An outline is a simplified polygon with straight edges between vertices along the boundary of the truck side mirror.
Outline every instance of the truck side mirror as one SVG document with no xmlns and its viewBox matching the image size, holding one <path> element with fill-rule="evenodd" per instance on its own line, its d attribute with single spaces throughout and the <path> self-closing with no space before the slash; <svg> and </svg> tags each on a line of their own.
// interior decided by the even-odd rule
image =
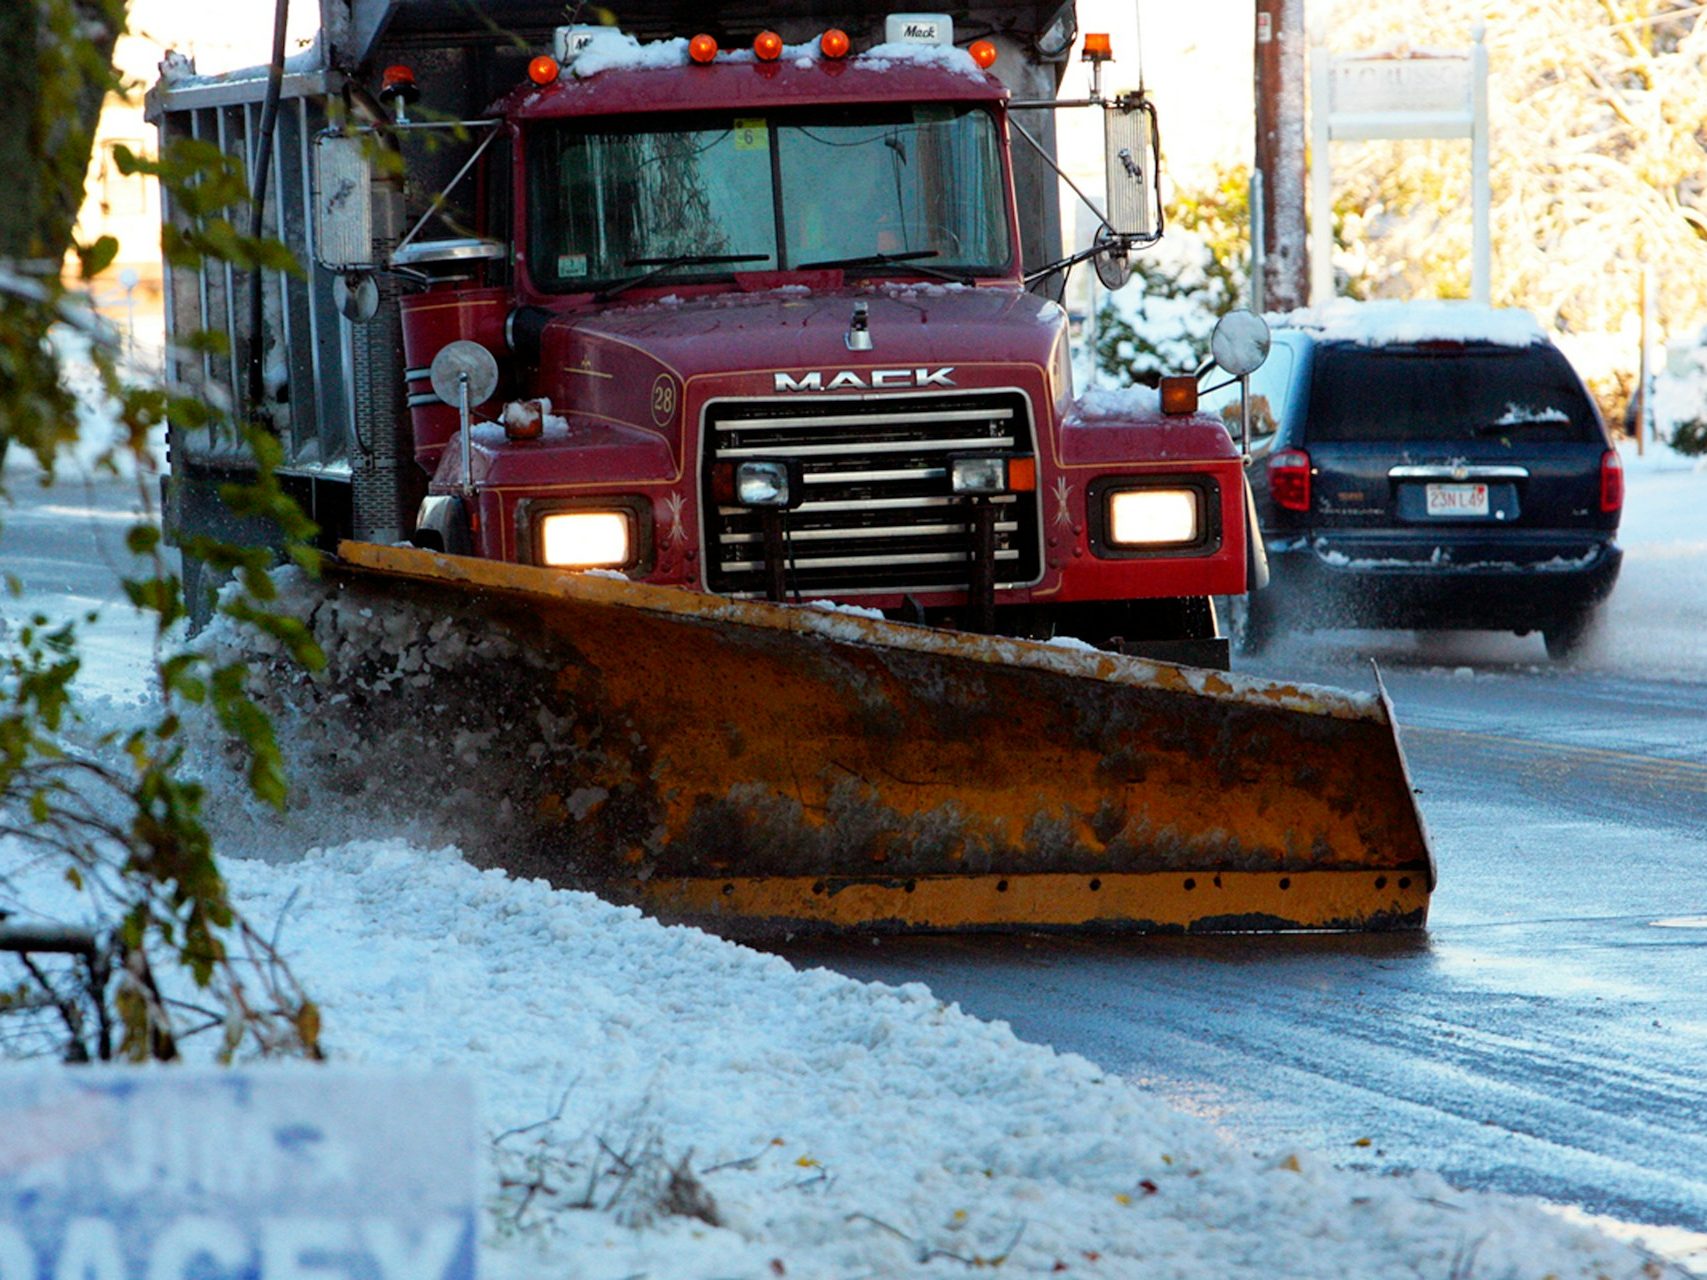
<svg viewBox="0 0 1707 1280">
<path fill-rule="evenodd" d="M 1114 235 L 1128 242 L 1152 242 L 1159 234 L 1161 223 L 1158 163 L 1159 131 L 1155 109 L 1148 99 L 1134 94 L 1104 102 L 1106 198 L 1106 224 Z"/>
<path fill-rule="evenodd" d="M 1102 285 L 1111 292 L 1122 289 L 1130 278 L 1132 269 L 1128 242 L 1105 224 L 1099 228 L 1094 241 L 1095 254 L 1093 262 L 1097 276 Z"/>
<path fill-rule="evenodd" d="M 1269 327 L 1262 317 L 1248 310 L 1235 310 L 1222 317 L 1214 329 L 1211 340 L 1212 365 L 1231 375 L 1240 388 L 1238 439 L 1241 455 L 1249 459 L 1252 430 L 1252 409 L 1248 377 L 1266 362 L 1271 347 L 1272 337 Z"/>
<path fill-rule="evenodd" d="M 1236 378 L 1248 377 L 1266 362 L 1272 339 L 1269 327 L 1264 320 L 1253 312 L 1241 309 L 1230 312 L 1218 321 L 1211 337 L 1211 352 L 1217 365 Z"/>
<path fill-rule="evenodd" d="M 363 139 L 336 134 L 324 134 L 315 143 L 315 188 L 313 208 L 313 239 L 315 260 L 322 266 L 340 272 L 373 266 L 372 163 Z"/>
</svg>

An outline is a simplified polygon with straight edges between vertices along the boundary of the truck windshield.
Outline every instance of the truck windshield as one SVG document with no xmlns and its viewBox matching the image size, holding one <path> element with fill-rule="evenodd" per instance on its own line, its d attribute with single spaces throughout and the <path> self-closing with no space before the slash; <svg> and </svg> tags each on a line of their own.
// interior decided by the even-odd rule
<svg viewBox="0 0 1707 1280">
<path fill-rule="evenodd" d="M 952 105 L 807 110 L 758 116 L 650 116 L 638 121 L 553 122 L 530 135 L 531 222 L 529 244 L 533 279 L 544 289 L 582 292 L 619 284 L 662 260 L 700 258 L 660 274 L 669 281 L 726 278 L 732 270 L 789 270 L 813 262 L 908 254 L 935 270 L 994 275 L 1009 268 L 1012 252 L 996 121 L 983 109 Z M 702 262 L 710 255 L 753 255 L 739 267 Z M 907 263 L 874 263 L 861 270 L 907 273 Z"/>
</svg>

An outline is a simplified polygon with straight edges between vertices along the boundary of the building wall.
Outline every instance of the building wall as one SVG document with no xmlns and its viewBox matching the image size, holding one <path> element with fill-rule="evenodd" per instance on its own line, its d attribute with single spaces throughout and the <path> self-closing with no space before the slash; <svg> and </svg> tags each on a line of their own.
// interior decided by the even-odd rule
<svg viewBox="0 0 1707 1280">
<path fill-rule="evenodd" d="M 129 91 L 109 98 L 99 123 L 87 178 L 77 235 L 85 243 L 109 234 L 119 240 L 119 253 L 113 267 L 96 284 L 97 303 L 109 314 L 159 308 L 162 268 L 159 244 L 160 208 L 158 185 L 151 177 L 120 174 L 114 155 L 119 146 L 153 159 L 157 148 L 156 130 L 144 119 L 143 94 L 159 77 L 159 65 L 169 48 L 193 60 L 198 74 L 213 74 L 265 62 L 270 54 L 273 5 L 265 0 L 230 0 L 214 5 L 190 4 L 180 0 L 132 0 L 129 9 L 130 31 L 115 48 L 115 63 Z M 286 52 L 293 52 L 310 38 L 317 23 L 317 5 L 300 1 L 294 5 Z"/>
</svg>

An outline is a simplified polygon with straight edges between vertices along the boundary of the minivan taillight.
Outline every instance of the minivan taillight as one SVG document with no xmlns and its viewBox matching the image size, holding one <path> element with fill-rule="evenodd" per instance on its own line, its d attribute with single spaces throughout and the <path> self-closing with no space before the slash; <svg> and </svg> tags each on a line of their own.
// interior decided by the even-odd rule
<svg viewBox="0 0 1707 1280">
<path fill-rule="evenodd" d="M 1624 474 L 1621 459 L 1616 450 L 1607 449 L 1602 457 L 1600 475 L 1600 508 L 1603 513 L 1612 513 L 1620 511 L 1624 500 Z"/>
<path fill-rule="evenodd" d="M 1308 512 L 1311 506 L 1311 466 L 1308 454 L 1301 449 L 1287 449 L 1272 455 L 1268 461 L 1270 494 L 1276 505 L 1286 510 Z"/>
</svg>

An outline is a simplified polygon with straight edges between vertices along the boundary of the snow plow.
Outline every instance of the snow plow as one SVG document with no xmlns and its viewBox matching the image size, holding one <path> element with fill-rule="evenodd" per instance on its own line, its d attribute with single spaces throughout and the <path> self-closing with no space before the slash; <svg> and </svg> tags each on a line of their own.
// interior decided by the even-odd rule
<svg viewBox="0 0 1707 1280">
<path fill-rule="evenodd" d="M 1107 39 L 1086 40 L 1090 97 L 1056 99 L 1076 29 L 1071 3 L 993 0 L 948 13 L 892 13 L 860 0 L 832 27 L 824 5 L 697 5 L 689 33 L 676 3 L 625 6 L 628 29 L 555 25 L 560 7 L 537 0 L 490 0 L 476 12 L 430 0 L 325 0 L 321 45 L 277 76 L 172 77 L 149 95 L 164 140 L 215 142 L 239 164 L 276 156 L 264 217 L 313 269 L 306 276 L 168 267 L 169 316 L 180 383 L 215 388 L 279 439 L 282 479 L 321 527 L 334 581 L 381 612 L 407 604 L 511 640 L 517 666 L 478 674 L 442 707 L 505 678 L 507 761 L 480 802 L 522 817 L 503 864 L 729 931 L 1040 929 L 1218 930 L 1419 928 L 1434 877 L 1386 701 L 1233 678 L 1211 599 L 1242 594 L 1263 572 L 1240 451 L 1219 419 L 1196 412 L 1195 387 L 1074 394 L 1068 317 L 1051 286 L 1084 261 L 1112 288 L 1162 232 L 1155 109 L 1144 94 L 1103 92 Z M 274 536 L 231 516 L 220 493 L 252 463 L 203 428 L 170 425 L 169 535 Z M 1068 106 L 1101 112 L 1108 178 L 1099 229 L 1087 249 L 1061 256 L 1051 111 Z M 187 559 L 191 604 L 211 598 Z"/>
<path fill-rule="evenodd" d="M 334 582 L 443 611 L 470 608 L 535 654 L 551 654 L 537 695 L 586 747 L 572 770 L 536 794 L 533 838 L 515 843 L 511 867 L 724 932 L 1043 930 L 1223 932 L 1418 928 L 1423 923 L 1435 873 L 1384 694 L 1361 698 L 1073 648 L 943 631 L 807 606 L 779 606 L 412 549 L 346 543 L 329 571 Z"/>
</svg>

